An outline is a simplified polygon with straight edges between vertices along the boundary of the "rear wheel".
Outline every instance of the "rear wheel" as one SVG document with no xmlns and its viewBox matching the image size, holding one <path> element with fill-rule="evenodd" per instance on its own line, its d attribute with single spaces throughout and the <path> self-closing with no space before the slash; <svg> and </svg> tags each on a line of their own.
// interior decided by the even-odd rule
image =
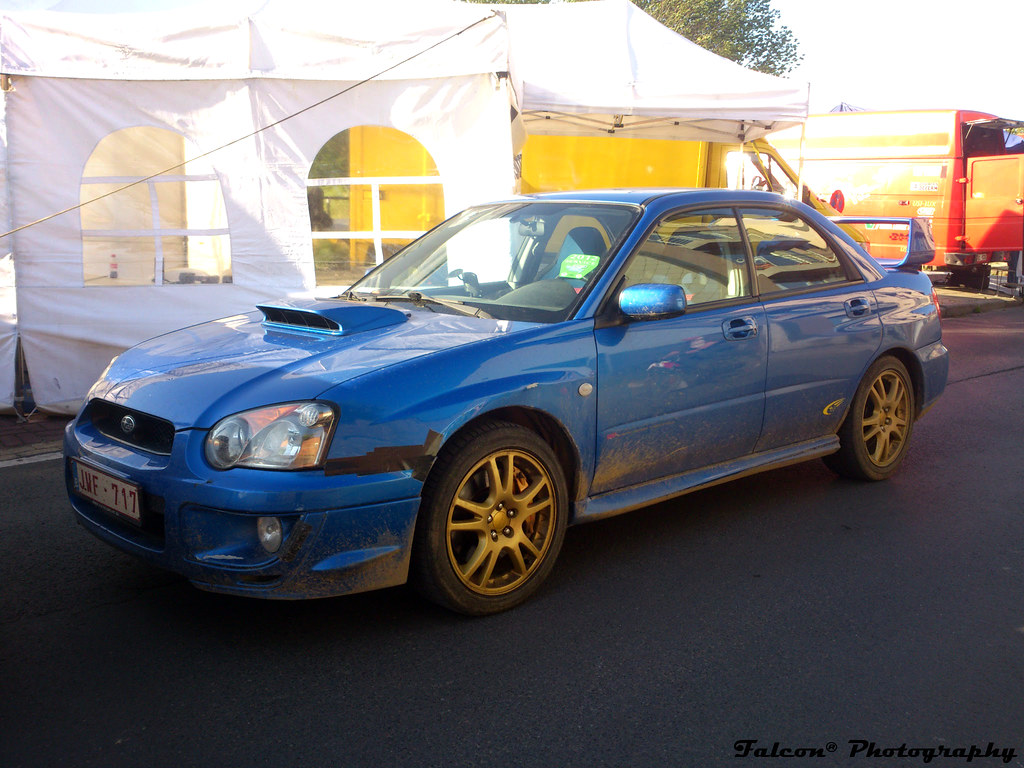
<svg viewBox="0 0 1024 768">
<path fill-rule="evenodd" d="M 495 422 L 471 428 L 453 439 L 440 454 L 425 485 L 413 548 L 412 578 L 414 586 L 429 599 L 461 613 L 480 616 L 509 609 L 530 597 L 550 572 L 562 544 L 567 521 L 567 492 L 563 473 L 550 447 L 531 431 L 514 424 Z"/>
<path fill-rule="evenodd" d="M 990 278 L 990 266 L 986 264 L 984 265 L 975 265 L 970 267 L 955 269 L 950 279 L 954 285 L 961 285 L 966 288 L 975 290 L 982 292 L 988 289 Z"/>
<path fill-rule="evenodd" d="M 859 386 L 849 411 L 838 433 L 841 446 L 839 451 L 825 458 L 826 464 L 834 471 L 844 476 L 864 480 L 880 480 L 888 478 L 897 470 L 906 453 L 913 428 L 915 411 L 913 386 L 905 366 L 896 358 L 887 356 L 879 359 L 871 366 Z"/>
</svg>

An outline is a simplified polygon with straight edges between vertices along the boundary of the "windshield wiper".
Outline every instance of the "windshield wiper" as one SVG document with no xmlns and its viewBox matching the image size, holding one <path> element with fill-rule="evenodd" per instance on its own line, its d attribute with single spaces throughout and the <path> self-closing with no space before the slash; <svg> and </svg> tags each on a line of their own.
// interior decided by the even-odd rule
<svg viewBox="0 0 1024 768">
<path fill-rule="evenodd" d="M 365 294 L 356 294 L 353 290 L 349 289 L 341 294 L 337 298 L 342 298 L 356 301 L 365 302 L 369 300 Z"/>
<path fill-rule="evenodd" d="M 439 306 L 447 308 L 461 315 L 492 319 L 492 316 L 480 308 L 474 307 L 459 301 L 426 296 L 417 291 L 410 291 L 404 294 L 388 295 L 374 295 L 373 299 L 380 302 L 395 301 L 408 301 L 421 308 L 429 308 L 433 306 Z"/>
</svg>

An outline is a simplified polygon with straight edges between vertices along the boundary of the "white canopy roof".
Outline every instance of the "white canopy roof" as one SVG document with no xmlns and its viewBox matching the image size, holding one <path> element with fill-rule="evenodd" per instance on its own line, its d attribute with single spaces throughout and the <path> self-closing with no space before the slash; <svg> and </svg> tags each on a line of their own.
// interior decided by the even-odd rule
<svg viewBox="0 0 1024 768">
<path fill-rule="evenodd" d="M 804 121 L 808 110 L 808 85 L 752 71 L 709 52 L 663 26 L 627 0 L 597 0 L 587 2 L 546 5 L 494 5 L 506 16 L 509 28 L 511 69 L 527 133 L 583 135 L 623 135 L 635 137 L 733 141 L 754 139 L 776 129 Z"/>
<path fill-rule="evenodd" d="M 487 7 L 441 0 L 380 0 L 368 7 L 366 0 L 267 0 L 253 3 L 208 4 L 190 11 L 177 8 L 139 13 L 84 13 L 61 11 L 29 11 L 0 15 L 0 71 L 6 74 L 88 79 L 151 80 L 219 80 L 264 77 L 295 79 L 356 81 L 377 75 L 377 79 L 437 78 L 507 70 L 507 38 L 503 21 Z M 411 63 L 395 66 L 430 47 Z"/>
<path fill-rule="evenodd" d="M 390 0 L 368 4 L 365 0 L 233 0 L 193 5 L 187 0 L 62 0 L 50 4 L 57 10 L 0 14 L 0 71 L 8 74 L 76 78 L 142 80 L 219 80 L 257 77 L 356 81 L 376 75 L 382 79 L 426 78 L 511 70 L 527 132 L 579 135 L 617 134 L 640 137 L 703 140 L 748 140 L 804 120 L 808 111 L 807 84 L 754 72 L 705 50 L 660 24 L 627 0 L 596 0 L 570 3 L 485 6 L 441 0 Z M 435 43 L 440 44 L 411 62 L 380 73 Z M 490 8 L 504 15 L 508 29 Z"/>
</svg>

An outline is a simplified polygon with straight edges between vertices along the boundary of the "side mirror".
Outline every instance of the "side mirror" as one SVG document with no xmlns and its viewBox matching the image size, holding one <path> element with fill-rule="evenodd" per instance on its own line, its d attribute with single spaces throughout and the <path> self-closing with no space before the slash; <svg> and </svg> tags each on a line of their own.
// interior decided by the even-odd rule
<svg viewBox="0 0 1024 768">
<path fill-rule="evenodd" d="M 686 296 L 681 286 L 667 284 L 638 284 L 626 288 L 620 293 L 618 303 L 620 310 L 628 317 L 635 320 L 653 320 L 682 314 L 686 308 Z"/>
</svg>

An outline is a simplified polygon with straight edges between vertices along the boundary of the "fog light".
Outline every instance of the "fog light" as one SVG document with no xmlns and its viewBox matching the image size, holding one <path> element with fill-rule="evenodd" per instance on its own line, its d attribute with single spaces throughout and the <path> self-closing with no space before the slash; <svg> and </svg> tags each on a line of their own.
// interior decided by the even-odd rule
<svg viewBox="0 0 1024 768">
<path fill-rule="evenodd" d="M 270 554 L 276 553 L 280 548 L 282 542 L 283 534 L 281 523 L 279 519 L 275 517 L 259 517 L 257 523 L 257 532 L 260 543 L 266 552 Z"/>
</svg>

